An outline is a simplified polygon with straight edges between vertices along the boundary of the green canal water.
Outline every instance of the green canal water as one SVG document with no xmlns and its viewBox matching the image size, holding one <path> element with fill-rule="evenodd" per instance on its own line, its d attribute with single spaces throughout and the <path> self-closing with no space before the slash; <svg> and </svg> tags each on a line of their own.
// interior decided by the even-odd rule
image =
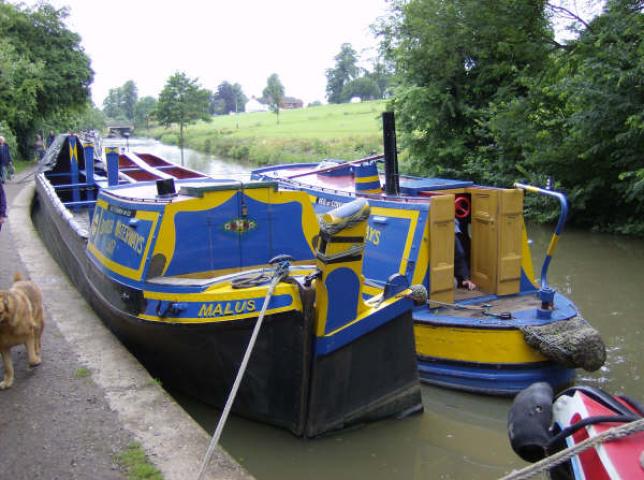
<svg viewBox="0 0 644 480">
<path fill-rule="evenodd" d="M 301 440 L 282 430 L 234 417 L 229 419 L 222 437 L 223 447 L 259 480 L 324 479 L 345 480 L 366 479 L 496 479 L 517 468 L 527 465 L 512 453 L 507 439 L 506 420 L 511 401 L 507 399 L 469 394 L 423 385 L 424 413 L 407 419 L 383 421 L 315 440 Z M 579 372 L 576 382 L 597 386 L 614 393 L 626 393 L 642 402 L 644 397 L 641 377 L 644 373 L 644 240 L 566 229 L 560 241 L 548 274 L 549 283 L 575 302 L 586 319 L 599 330 L 607 346 L 608 356 L 605 366 L 593 373 Z M 196 152 L 185 151 L 186 165 L 202 171 L 237 175 L 250 168 L 220 161 Z M 205 429 L 213 433 L 219 413 L 207 406 L 176 396 L 178 400 Z M 533 225 L 529 230 L 535 269 L 539 273 L 552 229 Z M 178 149 L 156 143 L 131 141 L 130 147 L 153 152 L 180 163 Z"/>
</svg>

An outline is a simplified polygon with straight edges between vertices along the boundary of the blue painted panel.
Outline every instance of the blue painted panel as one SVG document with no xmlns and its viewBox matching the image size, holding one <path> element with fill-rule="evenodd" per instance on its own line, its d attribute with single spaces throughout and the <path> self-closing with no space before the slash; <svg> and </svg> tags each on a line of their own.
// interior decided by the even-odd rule
<svg viewBox="0 0 644 480">
<path fill-rule="evenodd" d="M 357 310 L 357 303 L 359 292 L 360 282 L 354 271 L 348 268 L 338 268 L 330 273 L 324 280 L 330 301 L 328 306 L 325 332 L 328 333 L 342 326 L 356 318 Z"/>
<path fill-rule="evenodd" d="M 279 254 L 287 254 L 293 256 L 295 260 L 308 260 L 313 258 L 313 254 L 306 240 L 302 226 L 302 205 L 297 202 L 278 204 L 265 203 L 251 198 L 238 191 L 231 199 L 216 208 L 205 211 L 179 212 L 175 217 L 176 240 L 174 256 L 167 270 L 167 275 L 175 275 L 184 273 L 252 266 L 268 263 L 270 259 Z M 235 226 L 235 221 L 244 221 L 242 229 Z M 242 210 L 247 214 L 242 217 Z"/>
<path fill-rule="evenodd" d="M 528 365 L 507 365 L 452 363 L 445 362 L 435 359 L 419 359 L 418 368 L 421 381 L 442 386 L 479 393 L 502 395 L 510 395 L 515 394 L 534 383 L 541 381 L 550 383 L 556 390 L 562 386 L 571 383 L 575 376 L 575 370 L 566 368 L 550 362 Z"/>
<path fill-rule="evenodd" d="M 369 223 L 367 231 L 365 253 L 363 267 L 363 274 L 368 278 L 381 282 L 385 282 L 390 275 L 394 273 L 398 273 L 410 225 L 410 219 L 387 217 L 385 223 L 374 221 L 373 214 L 369 219 Z"/>
<path fill-rule="evenodd" d="M 296 260 L 312 260 L 314 256 L 306 239 L 302 226 L 302 205 L 298 202 L 292 202 L 281 204 L 266 204 L 244 196 L 244 201 L 248 210 L 248 216 L 256 221 L 256 228 L 241 235 L 243 254 L 242 265 L 246 266 L 264 264 L 276 255 L 285 254 L 292 256 Z"/>
<path fill-rule="evenodd" d="M 321 356 L 326 355 L 343 347 L 366 335 L 370 332 L 402 315 L 412 307 L 412 301 L 407 299 L 402 299 L 378 310 L 371 315 L 332 336 L 326 337 L 317 337 L 315 343 L 315 356 Z"/>
<path fill-rule="evenodd" d="M 239 218 L 238 198 L 235 196 L 217 208 L 209 210 L 179 212 L 175 217 L 175 252 L 165 275 L 176 275 L 185 273 L 227 268 L 239 266 L 241 262 L 241 251 L 239 234 L 226 229 L 226 223 Z"/>
<path fill-rule="evenodd" d="M 153 222 L 147 220 L 135 219 L 136 210 L 129 208 L 123 208 L 109 204 L 107 209 L 96 207 L 91 226 L 91 241 L 105 257 L 121 265 L 134 269 L 138 269 L 143 259 L 143 255 L 152 226 Z"/>
</svg>

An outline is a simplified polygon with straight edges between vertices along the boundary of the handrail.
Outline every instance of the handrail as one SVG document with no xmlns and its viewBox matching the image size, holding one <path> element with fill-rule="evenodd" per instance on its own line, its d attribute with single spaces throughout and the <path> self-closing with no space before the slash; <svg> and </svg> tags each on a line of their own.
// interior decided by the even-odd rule
<svg viewBox="0 0 644 480">
<path fill-rule="evenodd" d="M 302 172 L 292 175 L 285 177 L 288 179 L 292 179 L 313 174 L 325 173 L 339 169 L 346 166 L 355 165 L 384 158 L 384 154 L 376 154 L 352 161 L 339 163 L 334 165 L 316 170 L 311 170 L 304 172 Z"/>
<path fill-rule="evenodd" d="M 515 183 L 513 187 L 522 189 L 531 192 L 553 197 L 558 199 L 561 206 L 561 210 L 558 221 L 548 247 L 541 271 L 541 289 L 543 290 L 548 288 L 547 279 L 547 271 L 549 266 L 560 236 L 563 230 L 568 214 L 568 202 L 566 197 L 563 193 L 520 183 Z"/>
</svg>

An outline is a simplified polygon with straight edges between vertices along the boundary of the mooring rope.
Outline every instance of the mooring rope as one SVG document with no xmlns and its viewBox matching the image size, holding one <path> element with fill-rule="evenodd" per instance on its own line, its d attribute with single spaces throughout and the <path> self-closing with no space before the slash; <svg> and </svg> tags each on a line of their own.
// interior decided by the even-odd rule
<svg viewBox="0 0 644 480">
<path fill-rule="evenodd" d="M 501 478 L 500 480 L 522 480 L 531 478 L 561 464 L 575 456 L 589 449 L 594 447 L 598 444 L 622 438 L 639 432 L 644 431 L 644 418 L 632 422 L 609 429 L 594 437 L 591 437 L 570 448 L 563 450 L 538 462 L 528 466 L 520 470 L 516 470 Z"/>
<path fill-rule="evenodd" d="M 288 273 L 288 266 L 284 267 L 279 265 L 270 284 L 261 309 L 260 314 L 255 325 L 241 364 L 222 413 L 208 448 L 201 465 L 197 480 L 201 480 L 210 461 L 215 448 L 218 443 L 232 406 L 246 369 L 267 309 L 268 305 L 277 285 Z"/>
</svg>

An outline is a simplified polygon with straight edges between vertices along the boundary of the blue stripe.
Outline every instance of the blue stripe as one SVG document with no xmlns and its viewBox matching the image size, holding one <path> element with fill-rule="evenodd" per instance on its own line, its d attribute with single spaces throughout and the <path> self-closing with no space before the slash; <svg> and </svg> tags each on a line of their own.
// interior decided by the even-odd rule
<svg viewBox="0 0 644 480">
<path fill-rule="evenodd" d="M 449 363 L 427 358 L 418 360 L 418 368 L 421 381 L 442 386 L 474 392 L 497 395 L 513 395 L 536 382 L 544 381 L 549 383 L 556 389 L 571 383 L 575 376 L 575 370 L 566 368 L 549 362 L 530 365 L 495 365 L 491 364 L 479 365 L 460 363 Z"/>
<path fill-rule="evenodd" d="M 383 325 L 393 320 L 410 309 L 413 301 L 406 299 L 400 299 L 400 300 L 378 310 L 373 314 L 365 318 L 359 322 L 333 335 L 326 337 L 318 337 L 315 342 L 314 349 L 315 356 L 322 356 L 327 355 L 343 347 Z"/>
</svg>

